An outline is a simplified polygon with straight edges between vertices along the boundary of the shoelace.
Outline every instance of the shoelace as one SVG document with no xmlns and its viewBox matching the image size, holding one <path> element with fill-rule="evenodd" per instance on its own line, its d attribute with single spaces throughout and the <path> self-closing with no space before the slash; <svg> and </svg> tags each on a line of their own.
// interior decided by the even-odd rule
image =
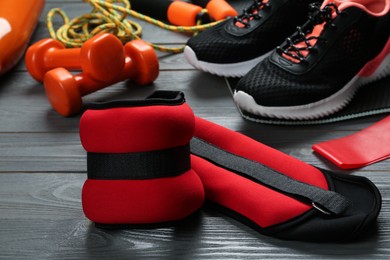
<svg viewBox="0 0 390 260">
<path fill-rule="evenodd" d="M 242 28 L 246 28 L 250 27 L 250 21 L 255 20 L 261 19 L 262 17 L 259 13 L 260 10 L 264 8 L 270 8 L 271 6 L 269 2 L 269 0 L 253 0 L 253 4 L 247 8 L 243 9 L 243 12 L 239 15 L 235 17 L 234 16 L 233 23 L 237 26 Z"/>
<path fill-rule="evenodd" d="M 302 27 L 298 26 L 296 33 L 293 34 L 293 36 L 286 39 L 287 44 L 284 46 L 277 46 L 277 52 L 281 55 L 290 60 L 297 63 L 304 62 L 305 57 L 312 51 L 314 46 L 318 40 L 324 40 L 319 35 L 324 27 L 330 27 L 335 28 L 335 24 L 333 22 L 334 19 L 333 14 L 338 15 L 342 13 L 338 10 L 337 4 L 331 3 L 321 9 L 319 4 L 311 4 L 310 7 L 311 11 L 309 17 L 309 21 Z M 320 25 L 323 25 L 317 28 L 315 28 Z"/>
</svg>

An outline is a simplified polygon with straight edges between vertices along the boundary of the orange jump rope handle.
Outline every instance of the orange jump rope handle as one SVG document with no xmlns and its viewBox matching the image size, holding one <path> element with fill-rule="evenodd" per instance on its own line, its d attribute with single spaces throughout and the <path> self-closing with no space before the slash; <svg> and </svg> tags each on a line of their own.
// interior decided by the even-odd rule
<svg viewBox="0 0 390 260">
<path fill-rule="evenodd" d="M 192 26 L 196 25 L 196 22 L 199 14 L 201 13 L 202 9 L 200 6 L 194 5 L 193 4 L 181 1 L 173 1 L 169 6 L 167 13 L 168 20 L 171 24 L 185 26 Z"/>
<path fill-rule="evenodd" d="M 30 38 L 39 19 L 45 3 L 45 0 L 0 0 L 0 75 L 3 74 L 12 68 L 21 58 L 28 44 Z"/>
<path fill-rule="evenodd" d="M 54 39 L 43 39 L 30 46 L 27 50 L 25 58 L 26 67 L 33 78 L 41 83 L 46 72 L 54 68 L 61 67 L 72 70 L 82 70 L 93 79 L 105 82 L 109 82 L 118 76 L 123 69 L 125 62 L 125 55 L 122 42 L 112 34 L 105 33 L 96 35 L 84 43 L 81 48 L 70 48 L 66 49 L 62 43 Z"/>
<path fill-rule="evenodd" d="M 184 26 L 195 26 L 198 19 L 206 19 L 201 11 L 202 11 L 202 7 L 189 3 L 192 1 L 185 1 L 163 0 L 131 0 L 131 6 L 133 10 L 158 20 L 167 21 L 173 25 Z"/>
<path fill-rule="evenodd" d="M 238 15 L 237 11 L 226 1 L 224 0 L 192 0 L 192 3 L 207 9 L 209 15 L 214 21 L 222 20 L 228 17 L 233 17 Z"/>
<path fill-rule="evenodd" d="M 222 20 L 228 17 L 233 17 L 238 15 L 237 11 L 229 4 L 224 0 L 210 0 L 206 6 L 206 8 L 209 14 L 212 19 L 218 21 L 218 20 Z"/>
<path fill-rule="evenodd" d="M 141 40 L 134 40 L 127 43 L 124 47 L 126 58 L 125 66 L 120 75 L 115 79 L 108 83 L 94 80 L 84 73 L 73 75 L 67 70 L 63 68 L 56 68 L 47 72 L 44 78 L 44 83 L 46 94 L 53 108 L 60 114 L 64 116 L 70 116 L 79 112 L 82 108 L 82 96 L 86 95 L 124 80 L 130 79 L 140 85 L 145 85 L 153 82 L 157 77 L 159 73 L 159 67 L 158 58 L 153 48 Z"/>
</svg>

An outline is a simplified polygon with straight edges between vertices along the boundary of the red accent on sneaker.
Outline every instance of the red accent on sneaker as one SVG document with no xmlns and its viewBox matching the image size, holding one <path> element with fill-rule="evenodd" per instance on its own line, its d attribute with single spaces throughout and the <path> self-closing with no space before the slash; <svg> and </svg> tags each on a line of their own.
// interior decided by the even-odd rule
<svg viewBox="0 0 390 260">
<path fill-rule="evenodd" d="M 332 2 L 338 6 L 339 10 L 343 10 L 349 7 L 355 6 L 363 10 L 371 15 L 376 16 L 382 16 L 388 13 L 390 9 L 390 0 L 354 0 L 343 1 L 337 0 L 329 0 L 331 1 L 326 1 L 321 5 L 324 6 L 329 3 Z"/>
</svg>

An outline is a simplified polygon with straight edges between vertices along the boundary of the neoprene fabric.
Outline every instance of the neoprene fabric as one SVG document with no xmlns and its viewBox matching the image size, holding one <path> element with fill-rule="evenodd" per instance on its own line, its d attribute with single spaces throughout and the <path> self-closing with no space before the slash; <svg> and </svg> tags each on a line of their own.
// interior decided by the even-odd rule
<svg viewBox="0 0 390 260">
<path fill-rule="evenodd" d="M 204 186 L 207 199 L 224 212 L 253 227 L 263 234 L 288 239 L 314 241 L 335 241 L 352 239 L 358 236 L 374 223 L 380 210 L 381 204 L 381 196 L 374 184 L 364 177 L 336 174 L 314 167 L 238 133 L 200 118 L 196 118 L 196 130 L 194 136 L 213 146 L 237 156 L 251 160 L 298 181 L 313 185 L 320 188 L 333 191 L 345 197 L 351 203 L 344 212 L 337 214 L 329 214 L 320 207 L 314 208 L 310 202 L 276 190 L 240 172 L 234 171 L 223 165 L 216 164 L 212 158 L 192 155 L 192 167 L 200 177 Z"/>
<path fill-rule="evenodd" d="M 91 220 L 99 224 L 152 224 L 179 220 L 193 213 L 201 207 L 205 197 L 210 204 L 229 215 L 256 229 L 262 234 L 285 239 L 315 241 L 335 241 L 352 239 L 358 236 L 375 222 L 381 207 L 381 197 L 377 188 L 367 179 L 363 177 L 332 173 L 312 166 L 236 132 L 194 116 L 192 110 L 185 102 L 183 93 L 172 91 L 158 91 L 145 100 L 135 101 L 116 101 L 91 106 L 82 116 L 80 124 L 80 136 L 82 144 L 87 151 L 88 177 L 82 191 L 82 204 L 85 215 Z"/>
<path fill-rule="evenodd" d="M 80 123 L 80 138 L 83 146 L 88 153 L 88 157 L 99 155 L 105 158 L 104 168 L 94 175 L 91 171 L 94 167 L 88 164 L 88 177 L 82 189 L 82 204 L 85 215 L 91 220 L 100 224 L 141 224 L 167 222 L 178 220 L 184 218 L 200 208 L 204 200 L 204 190 L 198 175 L 190 168 L 189 157 L 189 149 L 187 149 L 188 167 L 171 168 L 175 158 L 171 158 L 170 165 L 165 165 L 163 156 L 168 151 L 174 151 L 188 144 L 193 134 L 194 128 L 194 116 L 190 107 L 185 103 L 183 94 L 175 92 L 154 93 L 147 101 L 113 102 L 94 106 L 83 114 Z M 122 174 L 118 174 L 112 171 L 121 168 L 116 165 L 123 161 L 112 159 L 118 156 L 135 157 L 138 162 L 144 161 L 143 165 L 133 164 L 128 164 Z M 178 160 L 177 165 L 182 164 Z"/>
</svg>

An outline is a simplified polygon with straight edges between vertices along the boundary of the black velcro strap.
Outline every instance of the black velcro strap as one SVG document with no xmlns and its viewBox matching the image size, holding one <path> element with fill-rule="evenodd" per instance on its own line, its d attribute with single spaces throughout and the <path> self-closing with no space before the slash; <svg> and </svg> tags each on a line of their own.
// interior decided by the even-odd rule
<svg viewBox="0 0 390 260">
<path fill-rule="evenodd" d="M 121 180 L 125 179 L 129 180 L 152 179 L 157 178 L 177 176 L 191 169 L 190 158 L 190 151 L 189 144 L 181 146 L 162 150 L 136 153 L 90 153 L 92 152 L 87 153 L 87 170 L 89 179 Z"/>
<path fill-rule="evenodd" d="M 116 100 L 105 102 L 93 102 L 85 103 L 85 108 L 95 110 L 115 108 L 131 107 L 154 106 L 175 106 L 183 104 L 185 101 L 184 93 L 180 91 L 165 91 L 161 90 L 154 92 L 149 96 L 145 99 L 139 100 Z"/>
<path fill-rule="evenodd" d="M 310 203 L 317 209 L 323 213 L 340 215 L 350 206 L 351 202 L 345 197 L 333 191 L 325 190 L 318 187 L 301 182 L 274 170 L 255 161 L 250 160 L 231 153 L 213 145 L 203 140 L 193 137 L 190 143 L 191 153 L 192 153 L 222 167 L 237 173 L 254 181 L 264 185 L 272 189 L 276 190 L 306 203 Z"/>
</svg>

